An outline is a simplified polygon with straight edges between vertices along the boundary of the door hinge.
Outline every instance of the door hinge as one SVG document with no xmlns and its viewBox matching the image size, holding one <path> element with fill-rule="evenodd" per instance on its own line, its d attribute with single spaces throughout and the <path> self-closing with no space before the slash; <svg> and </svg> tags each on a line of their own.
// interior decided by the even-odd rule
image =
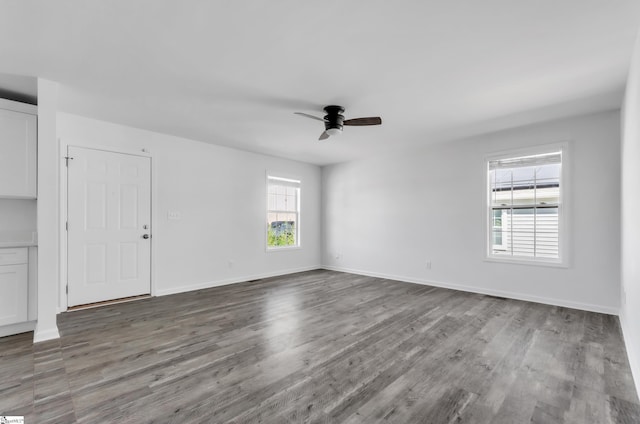
<svg viewBox="0 0 640 424">
<path fill-rule="evenodd" d="M 65 223 L 65 228 L 67 232 L 69 228 L 69 226 L 68 221 L 66 222 Z"/>
<path fill-rule="evenodd" d="M 63 157 L 65 158 L 66 162 L 65 166 L 69 167 L 68 166 L 69 164 L 69 160 L 73 160 L 75 158 L 68 156 Z"/>
<path fill-rule="evenodd" d="M 68 294 L 69 290 L 69 288 L 67 284 L 66 286 L 66 294 Z"/>
</svg>

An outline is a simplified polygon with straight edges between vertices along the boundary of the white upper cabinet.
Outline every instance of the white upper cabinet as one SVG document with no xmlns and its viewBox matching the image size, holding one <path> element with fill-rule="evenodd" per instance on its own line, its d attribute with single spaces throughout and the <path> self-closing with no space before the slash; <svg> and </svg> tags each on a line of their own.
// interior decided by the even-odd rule
<svg viewBox="0 0 640 424">
<path fill-rule="evenodd" d="M 0 99 L 0 198 L 36 198 L 37 152 L 37 107 L 30 105 Z"/>
</svg>

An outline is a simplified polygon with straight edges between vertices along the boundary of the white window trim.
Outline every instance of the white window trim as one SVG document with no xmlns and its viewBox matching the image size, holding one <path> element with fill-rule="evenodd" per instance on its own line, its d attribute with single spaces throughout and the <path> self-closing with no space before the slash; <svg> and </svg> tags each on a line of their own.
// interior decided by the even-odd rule
<svg viewBox="0 0 640 424">
<path fill-rule="evenodd" d="M 484 157 L 483 164 L 485 199 L 484 203 L 485 241 L 485 262 L 491 262 L 521 265 L 528 265 L 563 268 L 569 268 L 570 264 L 569 260 L 570 250 L 569 241 L 571 240 L 570 233 L 570 228 L 567 217 L 571 215 L 571 201 L 570 197 L 571 189 L 571 156 L 570 141 L 561 142 L 503 151 L 493 153 Z M 562 158 L 558 228 L 559 234 L 559 259 L 541 258 L 511 257 L 495 255 L 491 253 L 491 241 L 493 221 L 491 215 L 489 168 L 489 161 L 498 160 L 513 157 L 535 155 L 547 153 L 555 150 L 562 150 Z"/>
<path fill-rule="evenodd" d="M 302 214 L 302 202 L 301 202 L 303 183 L 302 179 L 298 176 L 286 173 L 286 172 L 271 171 L 267 170 L 265 173 L 265 213 L 269 212 L 268 194 L 269 192 L 269 179 L 273 179 L 294 182 L 299 182 L 299 189 L 300 193 L 298 197 L 297 223 L 296 234 L 296 238 L 297 244 L 292 246 L 278 246 L 270 247 L 268 244 L 268 239 L 267 235 L 269 223 L 265 221 L 263 235 L 265 251 L 269 253 L 297 250 L 302 248 L 301 226 Z"/>
</svg>

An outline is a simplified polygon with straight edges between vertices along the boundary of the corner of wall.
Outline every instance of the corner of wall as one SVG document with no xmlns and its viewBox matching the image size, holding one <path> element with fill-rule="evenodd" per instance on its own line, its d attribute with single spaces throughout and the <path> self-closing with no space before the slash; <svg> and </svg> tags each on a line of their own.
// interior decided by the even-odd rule
<svg viewBox="0 0 640 424">
<path fill-rule="evenodd" d="M 637 392 L 640 393 L 640 269 L 636 266 L 637 257 L 640 252 L 640 226 L 637 221 L 637 217 L 640 212 L 640 202 L 636 193 L 640 187 L 640 32 L 638 32 L 631 59 L 621 116 L 622 149 L 621 154 L 621 264 L 621 305 L 619 317 L 628 357 Z"/>
<path fill-rule="evenodd" d="M 33 342 L 38 343 L 59 338 L 60 336 L 57 326 L 55 328 L 41 329 L 39 328 L 39 324 L 37 324 L 34 333 L 34 338 Z"/>
<path fill-rule="evenodd" d="M 38 78 L 38 157 L 37 180 L 38 189 L 37 197 L 38 264 L 37 273 L 38 277 L 37 290 L 37 322 L 34 334 L 34 342 L 38 342 L 58 338 L 59 334 L 56 321 L 59 278 L 59 243 L 60 235 L 58 231 L 59 203 L 59 158 L 57 134 L 58 83 Z"/>
<path fill-rule="evenodd" d="M 627 356 L 636 388 L 636 393 L 640 394 L 640 352 L 636 350 L 636 346 L 633 339 L 634 335 L 633 330 L 624 309 L 622 309 L 619 317 L 621 329 L 627 353 Z"/>
</svg>

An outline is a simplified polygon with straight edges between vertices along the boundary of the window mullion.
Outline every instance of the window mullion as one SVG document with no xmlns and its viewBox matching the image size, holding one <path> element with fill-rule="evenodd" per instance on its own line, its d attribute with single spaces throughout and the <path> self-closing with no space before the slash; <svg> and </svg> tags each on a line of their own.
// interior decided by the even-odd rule
<svg viewBox="0 0 640 424">
<path fill-rule="evenodd" d="M 510 253 L 512 257 L 514 254 L 513 250 L 514 242 L 513 226 L 514 222 L 514 208 L 513 210 L 514 202 L 514 192 L 513 175 L 513 171 L 511 171 L 510 174 L 510 180 L 511 196 L 510 207 L 511 205 L 510 214 Z"/>
<path fill-rule="evenodd" d="M 534 214 L 533 221 L 533 233 L 534 231 L 533 238 L 534 245 L 533 247 L 534 257 L 537 257 L 537 217 L 537 189 L 537 174 L 538 168 L 534 168 L 534 185 L 533 189 L 534 195 L 534 206 L 533 210 Z"/>
</svg>

